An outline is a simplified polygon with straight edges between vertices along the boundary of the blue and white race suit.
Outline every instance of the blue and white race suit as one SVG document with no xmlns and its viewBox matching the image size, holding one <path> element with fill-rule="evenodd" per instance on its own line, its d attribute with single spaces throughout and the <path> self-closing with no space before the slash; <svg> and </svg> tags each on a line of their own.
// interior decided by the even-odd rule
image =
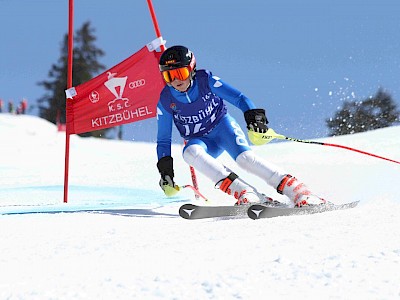
<svg viewBox="0 0 400 300">
<path fill-rule="evenodd" d="M 288 173 L 271 163 L 263 160 L 256 156 L 249 146 L 245 135 L 235 120 L 228 114 L 224 99 L 244 112 L 255 108 L 251 100 L 219 78 L 204 70 L 199 70 L 188 91 L 180 92 L 169 86 L 165 87 L 161 93 L 158 105 L 158 125 L 157 148 L 158 159 L 171 155 L 172 122 L 174 122 L 181 135 L 187 142 L 183 152 L 184 160 L 209 178 L 216 186 L 230 174 L 230 170 L 215 159 L 225 150 L 235 160 L 239 167 L 261 178 L 267 184 L 276 190 Z M 304 201 L 319 204 L 325 201 L 317 196 L 313 196 L 306 186 L 291 175 L 293 182 L 287 185 L 279 192 L 289 197 L 294 204 Z M 248 198 L 254 188 L 239 179 L 234 180 L 229 186 L 228 194 L 239 195 L 244 193 Z M 263 200 L 253 193 L 256 197 L 255 202 Z"/>
</svg>

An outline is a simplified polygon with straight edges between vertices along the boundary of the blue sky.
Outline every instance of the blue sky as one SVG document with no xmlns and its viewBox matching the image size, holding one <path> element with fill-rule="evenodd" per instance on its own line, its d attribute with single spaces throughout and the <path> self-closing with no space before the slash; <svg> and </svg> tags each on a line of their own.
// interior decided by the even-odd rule
<svg viewBox="0 0 400 300">
<path fill-rule="evenodd" d="M 277 132 L 297 138 L 313 138 L 326 136 L 327 130 L 325 119 L 331 117 L 345 100 L 362 100 L 375 94 L 380 86 L 392 95 L 400 108 L 400 2 L 396 0 L 347 0 L 323 1 L 319 0 L 231 1 L 226 0 L 174 1 L 153 0 L 160 28 L 167 45 L 183 44 L 192 49 L 196 56 L 198 68 L 206 68 L 250 97 L 258 106 L 266 109 L 270 125 Z M 60 55 L 60 46 L 68 25 L 68 0 L 0 0 L 0 97 L 6 102 L 12 99 L 17 102 L 25 96 L 31 106 L 46 92 L 36 83 L 46 79 L 52 64 L 56 63 Z M 154 31 L 146 0 L 126 1 L 85 0 L 75 2 L 75 28 L 80 27 L 85 21 L 90 21 L 98 39 L 96 44 L 107 53 L 100 61 L 110 68 L 129 56 L 155 37 Z M 124 127 L 124 139 L 140 140 L 143 132 L 149 137 L 148 129 L 153 130 L 156 123 L 152 120 Z M 241 112 L 230 107 L 231 112 L 244 128 L 244 121 Z"/>
</svg>

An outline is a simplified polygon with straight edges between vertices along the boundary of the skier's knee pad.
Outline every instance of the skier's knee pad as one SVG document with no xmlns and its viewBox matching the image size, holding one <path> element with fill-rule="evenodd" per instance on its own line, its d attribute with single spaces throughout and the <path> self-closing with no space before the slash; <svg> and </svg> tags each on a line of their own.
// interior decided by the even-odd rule
<svg viewBox="0 0 400 300">
<path fill-rule="evenodd" d="M 254 174 L 263 179 L 269 184 L 275 188 L 278 186 L 283 177 L 287 173 L 272 163 L 263 160 L 256 156 L 253 151 L 249 150 L 242 153 L 236 158 L 236 163 L 242 168 L 248 172 Z"/>
<path fill-rule="evenodd" d="M 236 162 L 239 166 L 247 171 L 249 171 L 254 168 L 254 166 L 256 163 L 256 157 L 253 152 L 254 151 L 248 150 L 250 151 L 245 151 L 238 155 L 236 159 Z"/>
<path fill-rule="evenodd" d="M 196 144 L 194 144 L 189 146 L 185 149 L 183 153 L 183 157 L 186 163 L 192 166 L 201 173 L 210 179 L 215 183 L 228 176 L 230 172 L 227 171 L 222 164 L 208 154 L 207 153 L 204 148 Z"/>
<path fill-rule="evenodd" d="M 196 160 L 201 154 L 201 153 L 205 152 L 203 148 L 199 145 L 194 144 L 189 146 L 184 150 L 183 154 L 183 158 L 187 164 L 188 163 L 189 165 L 193 165 Z"/>
</svg>

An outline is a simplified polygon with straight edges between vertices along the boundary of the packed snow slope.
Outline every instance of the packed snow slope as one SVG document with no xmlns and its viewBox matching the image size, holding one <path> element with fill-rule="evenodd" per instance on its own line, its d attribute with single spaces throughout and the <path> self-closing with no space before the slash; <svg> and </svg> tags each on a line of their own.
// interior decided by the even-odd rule
<svg viewBox="0 0 400 300">
<path fill-rule="evenodd" d="M 191 191 L 183 190 L 177 197 L 166 199 L 158 186 L 155 144 L 94 139 L 71 136 L 68 203 L 63 203 L 65 134 L 57 132 L 54 125 L 36 117 L 2 113 L 0 120 L 0 299 L 313 299 L 400 299 L 400 199 L 399 195 L 400 165 L 350 151 L 331 147 L 290 142 L 275 142 L 253 149 L 263 158 L 279 165 L 306 183 L 316 193 L 337 204 L 360 199 L 360 205 L 353 209 L 306 216 L 281 217 L 254 221 L 249 219 L 188 221 L 177 216 L 178 208 L 183 203 L 196 202 Z M 391 127 L 365 133 L 319 140 L 355 148 L 400 161 L 400 127 Z M 222 161 L 258 189 L 282 201 L 287 201 L 258 179 L 240 170 L 227 155 L 222 155 Z M 213 184 L 197 173 L 201 191 L 216 205 L 233 204 L 233 200 L 213 188 Z M 173 145 L 176 181 L 180 185 L 191 183 L 189 169 L 180 156 L 182 145 Z M 82 212 L 81 209 L 95 209 L 101 213 Z"/>
</svg>

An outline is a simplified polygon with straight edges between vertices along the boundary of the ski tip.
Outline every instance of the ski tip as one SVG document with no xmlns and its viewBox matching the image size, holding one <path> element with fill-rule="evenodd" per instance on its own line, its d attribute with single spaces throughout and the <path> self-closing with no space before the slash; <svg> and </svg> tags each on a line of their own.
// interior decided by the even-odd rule
<svg viewBox="0 0 400 300">
<path fill-rule="evenodd" d="M 182 218 L 187 219 L 191 219 L 193 211 L 195 211 L 195 210 L 197 206 L 192 204 L 183 204 L 179 209 L 179 214 Z"/>
<path fill-rule="evenodd" d="M 340 209 L 353 208 L 357 206 L 360 202 L 360 200 L 358 200 L 354 201 L 340 204 L 333 203 L 331 202 L 326 203 L 327 208 L 328 207 L 330 206 L 334 208 Z"/>
</svg>

